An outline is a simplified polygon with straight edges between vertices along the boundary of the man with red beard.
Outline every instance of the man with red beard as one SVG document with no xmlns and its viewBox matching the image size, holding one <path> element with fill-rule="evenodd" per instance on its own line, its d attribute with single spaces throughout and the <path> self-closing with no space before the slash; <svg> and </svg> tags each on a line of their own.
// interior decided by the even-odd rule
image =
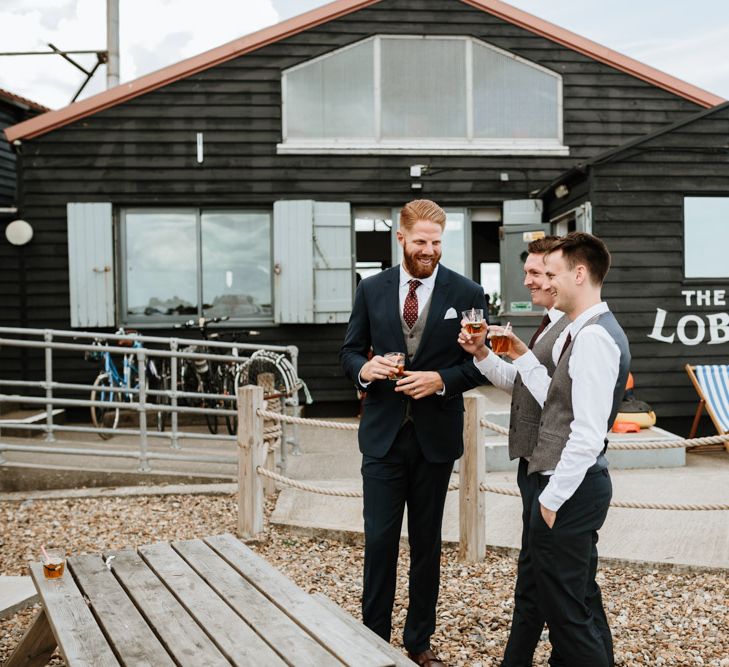
<svg viewBox="0 0 729 667">
<path fill-rule="evenodd" d="M 401 209 L 397 239 L 403 251 L 402 264 L 360 281 L 340 358 L 345 374 L 367 393 L 359 431 L 364 497 L 365 551 L 362 611 L 364 624 L 389 642 L 400 536 L 404 509 L 407 504 L 410 556 L 409 605 L 402 639 L 409 656 L 417 664 L 432 667 L 442 665 L 429 645 L 435 626 L 435 612 L 439 587 L 442 515 L 453 462 L 462 455 L 463 407 L 462 392 L 484 382 L 484 378 L 457 342 L 462 311 L 474 308 L 485 309 L 483 287 L 441 265 L 441 240 L 447 214 L 431 200 L 414 200 Z M 390 380 L 397 366 L 383 356 L 388 352 L 405 352 L 405 376 L 397 381 Z M 371 346 L 374 357 L 366 358 Z"/>
</svg>

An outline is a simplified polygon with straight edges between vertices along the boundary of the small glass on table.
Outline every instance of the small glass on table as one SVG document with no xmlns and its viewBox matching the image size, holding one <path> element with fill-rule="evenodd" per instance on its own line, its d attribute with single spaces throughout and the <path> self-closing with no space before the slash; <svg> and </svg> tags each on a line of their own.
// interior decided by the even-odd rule
<svg viewBox="0 0 729 667">
<path fill-rule="evenodd" d="M 43 572 L 46 579 L 54 579 L 62 577 L 65 569 L 65 550 L 55 547 L 46 547 L 41 545 Z"/>
<path fill-rule="evenodd" d="M 389 377 L 390 380 L 396 381 L 404 377 L 405 359 L 405 354 L 402 352 L 388 352 L 383 355 L 385 359 L 386 359 L 398 365 L 393 370 Z"/>
</svg>

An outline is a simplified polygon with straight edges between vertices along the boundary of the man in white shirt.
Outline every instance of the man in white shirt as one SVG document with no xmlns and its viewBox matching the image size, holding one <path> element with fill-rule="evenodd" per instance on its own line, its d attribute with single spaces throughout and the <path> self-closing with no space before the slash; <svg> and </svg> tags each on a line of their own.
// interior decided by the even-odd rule
<svg viewBox="0 0 729 667">
<path fill-rule="evenodd" d="M 459 344 L 474 357 L 474 364 L 495 386 L 512 395 L 509 441 L 509 458 L 519 460 L 517 478 L 522 500 L 522 539 L 518 562 L 517 577 L 514 592 L 514 608 L 511 627 L 501 667 L 519 667 L 532 665 L 534 652 L 544 627 L 545 619 L 538 609 L 536 587 L 529 547 L 529 525 L 534 497 L 539 494 L 536 476 L 528 477 L 527 470 L 530 456 L 537 443 L 539 423 L 542 407 L 531 395 L 522 382 L 514 365 L 503 360 L 486 347 L 484 335 L 469 335 L 464 327 L 459 337 Z M 552 292 L 543 288 L 546 282 L 544 256 L 559 238 L 555 236 L 547 236 L 529 243 L 524 268 L 524 285 L 529 291 L 533 305 L 546 309 L 542 321 L 530 340 L 529 347 L 550 372 L 554 372 L 554 365 L 551 361 L 551 350 L 556 339 L 569 322 L 555 306 Z"/>
<path fill-rule="evenodd" d="M 605 455 L 608 431 L 612 427 L 624 389 L 630 362 L 628 341 L 620 325 L 601 299 L 601 287 L 610 265 L 610 255 L 604 243 L 593 235 L 572 231 L 545 254 L 546 288 L 552 292 L 555 307 L 563 311 L 571 321 L 552 347 L 553 375 L 517 337 L 494 326 L 490 332 L 508 335 L 512 342 L 509 354 L 525 385 L 543 408 L 536 446 L 529 460 L 528 475 L 536 477 L 540 491 L 533 504 L 528 536 L 539 608 L 547 622 L 554 651 L 550 664 L 572 667 L 613 667 L 612 641 L 596 580 L 598 531 L 606 518 L 612 491 Z"/>
</svg>

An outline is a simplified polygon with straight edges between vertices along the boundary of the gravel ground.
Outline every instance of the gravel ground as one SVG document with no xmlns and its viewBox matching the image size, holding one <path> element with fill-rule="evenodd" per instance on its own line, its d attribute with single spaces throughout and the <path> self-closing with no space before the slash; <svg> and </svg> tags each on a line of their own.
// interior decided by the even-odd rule
<svg viewBox="0 0 729 667">
<path fill-rule="evenodd" d="M 236 497 L 187 496 L 177 496 L 9 502 L 0 503 L 0 574 L 23 575 L 27 561 L 38 559 L 38 545 L 45 542 L 65 545 L 74 553 L 98 552 L 163 540 L 188 539 L 223 532 L 235 533 Z M 704 666 L 729 667 L 729 591 L 725 573 L 680 573 L 619 567 L 602 567 L 599 576 L 615 643 L 616 666 Z M 515 574 L 515 557 L 490 551 L 482 564 L 459 564 L 455 547 L 445 547 L 442 560 L 442 583 L 434 648 L 449 665 L 496 667 L 506 641 L 512 609 L 512 590 Z M 362 548 L 331 540 L 306 538 L 269 525 L 264 541 L 249 545 L 308 592 L 323 592 L 359 619 L 362 560 Z M 0 664 L 6 660 L 37 611 L 30 608 L 0 621 Z M 402 553 L 394 620 L 393 641 L 400 640 L 406 606 L 407 556 Z M 548 642 L 540 643 L 534 665 L 547 666 Z M 64 665 L 62 659 L 56 655 L 51 664 Z"/>
</svg>

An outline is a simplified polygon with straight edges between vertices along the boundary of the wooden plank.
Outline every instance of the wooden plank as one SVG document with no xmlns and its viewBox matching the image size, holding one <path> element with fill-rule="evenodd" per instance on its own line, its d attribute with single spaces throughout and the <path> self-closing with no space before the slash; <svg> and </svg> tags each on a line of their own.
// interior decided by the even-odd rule
<svg viewBox="0 0 729 667">
<path fill-rule="evenodd" d="M 106 566 L 101 555 L 83 555 L 69 559 L 68 564 L 82 592 L 88 599 L 100 626 L 125 667 L 174 667 L 175 663 L 114 576 Z"/>
<path fill-rule="evenodd" d="M 199 540 L 173 542 L 172 546 L 205 581 L 214 590 L 287 662 L 325 667 L 343 664 L 331 654 L 253 586 L 206 544 Z"/>
<path fill-rule="evenodd" d="M 198 667 L 203 664 L 207 667 L 230 666 L 229 662 L 201 628 L 155 574 L 149 568 L 139 555 L 133 549 L 112 553 L 113 559 L 111 563 L 112 571 L 149 624 L 154 629 L 163 645 L 181 667 Z"/>
<path fill-rule="evenodd" d="M 61 653 L 69 667 L 119 667 L 119 663 L 93 615 L 87 605 L 73 577 L 67 572 L 60 579 L 48 580 L 44 578 L 41 563 L 31 563 L 29 567 Z"/>
<path fill-rule="evenodd" d="M 175 596 L 188 612 L 207 633 L 220 650 L 234 665 L 247 666 L 251 665 L 282 666 L 286 664 L 251 628 L 238 614 L 229 607 L 213 589 L 165 542 L 141 547 L 137 550 L 150 567 Z"/>
<path fill-rule="evenodd" d="M 44 667 L 49 661 L 57 645 L 52 629 L 46 614 L 45 609 L 41 609 L 35 617 L 32 624 L 4 665 L 4 667 Z"/>
<path fill-rule="evenodd" d="M 386 642 L 377 634 L 357 620 L 328 597 L 322 593 L 315 593 L 312 596 L 316 601 L 344 622 L 356 632 L 369 641 L 391 658 L 396 667 L 412 667 L 413 663 L 406 655 L 390 644 Z"/>
<path fill-rule="evenodd" d="M 318 605 L 312 606 L 311 597 L 284 575 L 230 534 L 225 534 L 204 539 L 206 543 L 218 553 L 262 593 L 338 657 L 345 664 L 360 667 L 381 667 L 394 664 L 388 657 L 354 631 L 346 624 Z"/>
</svg>

